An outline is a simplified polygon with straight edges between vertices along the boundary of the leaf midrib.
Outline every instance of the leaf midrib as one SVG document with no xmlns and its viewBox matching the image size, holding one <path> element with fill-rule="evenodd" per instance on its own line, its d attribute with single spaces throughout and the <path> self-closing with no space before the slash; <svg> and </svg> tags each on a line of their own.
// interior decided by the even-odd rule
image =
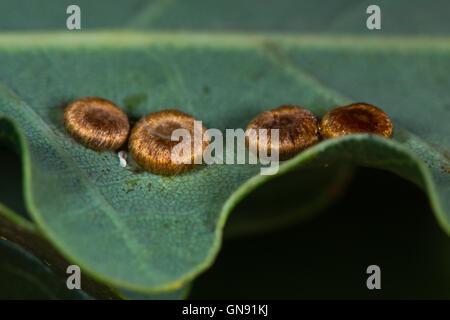
<svg viewBox="0 0 450 320">
<path fill-rule="evenodd" d="M 252 48 L 259 47 L 267 41 L 277 42 L 281 45 L 315 48 L 348 48 L 378 50 L 408 50 L 412 49 L 435 50 L 450 50 L 450 37 L 416 36 L 366 36 L 342 34 L 340 35 L 308 34 L 257 33 L 247 33 L 235 32 L 231 33 L 217 32 L 184 32 L 147 31 L 119 30 L 121 31 L 102 30 L 104 31 L 86 31 L 82 33 L 54 32 L 8 32 L 0 33 L 0 49 L 13 50 L 35 48 L 46 48 L 50 47 L 71 49 L 77 47 L 102 49 L 106 47 L 113 48 L 122 48 L 145 47 L 155 44 L 168 44 L 178 46 L 200 46 L 246 48 Z"/>
</svg>

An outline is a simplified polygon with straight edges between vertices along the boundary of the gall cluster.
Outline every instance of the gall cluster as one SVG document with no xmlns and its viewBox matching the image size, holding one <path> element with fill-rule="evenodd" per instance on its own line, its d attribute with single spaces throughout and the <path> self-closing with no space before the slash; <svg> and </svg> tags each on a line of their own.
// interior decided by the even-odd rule
<svg viewBox="0 0 450 320">
<path fill-rule="evenodd" d="M 130 124 L 126 115 L 120 108 L 110 101 L 96 97 L 86 97 L 71 102 L 67 107 L 64 114 L 64 126 L 67 132 L 76 140 L 85 146 L 94 150 L 116 150 L 123 146 L 128 140 L 128 148 L 131 155 L 136 162 L 146 170 L 156 174 L 165 175 L 172 175 L 186 172 L 194 166 L 194 161 L 187 163 L 177 163 L 171 160 L 171 153 L 177 142 L 171 140 L 172 132 L 177 129 L 185 129 L 194 137 L 194 124 L 195 118 L 183 112 L 172 109 L 151 113 L 139 120 L 130 131 Z M 320 122 L 314 114 L 303 108 L 291 105 L 284 105 L 268 111 L 263 112 L 251 120 L 247 127 L 247 131 L 252 130 L 267 129 L 270 135 L 270 129 L 279 129 L 278 151 L 280 160 L 286 160 L 293 157 L 300 152 L 324 139 L 328 139 L 350 134 L 367 133 L 391 138 L 393 134 L 393 125 L 388 116 L 378 107 L 364 103 L 356 103 L 350 105 L 336 108 L 327 113 Z M 260 139 L 256 136 L 256 146 L 258 150 L 263 150 L 269 155 L 271 150 L 270 139 Z M 193 148 L 192 159 L 200 157 L 208 143 L 201 141 L 201 148 Z M 206 127 L 201 127 L 202 133 L 206 132 Z M 248 148 L 249 141 L 246 135 L 246 143 Z"/>
</svg>

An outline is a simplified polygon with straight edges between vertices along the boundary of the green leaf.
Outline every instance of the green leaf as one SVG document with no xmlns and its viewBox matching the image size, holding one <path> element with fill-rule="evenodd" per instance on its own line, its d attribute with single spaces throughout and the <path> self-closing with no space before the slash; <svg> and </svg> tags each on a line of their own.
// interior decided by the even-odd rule
<svg viewBox="0 0 450 320">
<path fill-rule="evenodd" d="M 431 2 L 424 0 L 321 0 L 317 1 L 301 0 L 280 0 L 276 1 L 242 0 L 213 1 L 209 0 L 133 0 L 121 1 L 99 0 L 42 0 L 38 2 L 26 0 L 9 0 L 0 2 L 0 30 L 66 30 L 66 8 L 73 3 L 81 7 L 82 32 L 96 29 L 125 28 L 157 30 L 238 31 L 254 32 L 255 31 L 311 33 L 367 34 L 371 36 L 391 34 L 450 34 L 450 24 L 447 18 L 448 0 L 435 0 Z M 367 7 L 374 4 L 380 6 L 382 13 L 382 31 L 369 31 L 366 27 Z"/>
<path fill-rule="evenodd" d="M 87 295 L 80 290 L 69 290 L 66 285 L 66 281 L 56 275 L 44 264 L 18 246 L 4 239 L 0 239 L 0 299 L 90 299 Z"/>
<path fill-rule="evenodd" d="M 29 297 L 28 289 L 24 292 L 15 277 L 10 277 L 10 273 L 17 273 L 17 275 L 32 282 L 38 284 L 42 281 L 33 280 L 37 273 L 33 271 L 36 268 L 40 268 L 39 264 L 43 266 L 48 273 L 55 272 L 61 277 L 67 277 L 66 269 L 70 264 L 59 255 L 47 241 L 45 241 L 33 224 L 25 220 L 6 207 L 0 204 L 0 240 L 12 240 L 23 246 L 23 249 L 17 246 L 8 241 L 4 241 L 6 248 L 2 251 L 2 242 L 0 242 L 0 255 L 6 264 L 0 266 L 0 271 L 4 271 L 0 276 L 0 284 L 6 283 L 2 288 L 15 288 L 11 294 L 6 289 L 3 293 L 5 298 L 22 298 Z M 84 292 L 97 299 L 120 299 L 155 300 L 177 300 L 186 298 L 189 293 L 191 285 L 187 284 L 176 290 L 159 294 L 142 294 L 127 290 L 110 288 L 89 278 L 87 275 L 82 273 L 81 283 Z M 20 253 L 28 259 L 17 260 L 17 255 L 12 255 L 6 251 L 8 246 L 22 253 Z M 33 252 L 37 254 L 39 259 L 44 262 L 47 266 L 42 265 L 35 257 L 31 256 L 28 252 Z M 44 288 L 44 292 L 50 292 L 56 288 L 52 289 Z M 84 296 L 80 293 L 74 295 L 75 298 Z M 56 282 L 54 280 L 52 284 L 48 284 L 55 286 Z M 45 298 L 54 298 L 54 296 L 49 296 Z M 55 288 L 61 287 L 58 284 Z M 20 295 L 16 297 L 16 292 Z M 44 285 L 47 279 L 44 279 Z"/>
<path fill-rule="evenodd" d="M 0 2 L 0 30 L 4 31 L 29 30 L 46 30 L 53 29 L 66 30 L 66 19 L 70 16 L 65 12 L 70 5 L 77 5 L 81 8 L 82 30 L 87 30 L 95 28 L 111 28 L 125 25 L 131 23 L 132 18 L 138 15 L 149 6 L 158 2 L 158 0 L 134 0 L 120 1 L 98 0 L 94 1 L 86 0 L 44 0 L 37 2 L 26 0 L 9 0 Z"/>
<path fill-rule="evenodd" d="M 201 0 L 182 1 L 178 0 L 158 1 L 150 1 L 147 7 L 132 19 L 125 22 L 132 27 L 156 30 L 207 30 L 222 31 L 227 30 L 252 32 L 256 31 L 318 33 L 358 34 L 371 33 L 370 37 L 379 34 L 450 34 L 450 26 L 447 15 L 448 1 L 444 0 L 436 0 L 431 2 L 424 0 L 343 0 L 339 1 L 329 0 L 310 1 L 306 0 L 288 0 L 270 1 L 248 0 L 244 1 L 238 0 L 219 1 Z M 366 28 L 367 8 L 371 5 L 377 5 L 381 7 L 382 25 L 381 32 L 371 32 Z"/>
<path fill-rule="evenodd" d="M 189 294 L 191 287 L 191 283 L 189 283 L 184 285 L 180 288 L 172 291 L 159 293 L 160 294 L 144 294 L 139 292 L 126 290 L 121 290 L 124 299 L 143 300 L 182 300 L 187 298 Z"/>
<path fill-rule="evenodd" d="M 226 218 L 236 203 L 258 186 L 275 177 L 259 175 L 259 165 L 220 165 L 202 166 L 185 175 L 166 177 L 120 167 L 115 152 L 96 153 L 74 142 L 63 130 L 61 119 L 65 103 L 81 96 L 101 96 L 120 104 L 130 117 L 137 118 L 155 110 L 176 108 L 192 114 L 210 128 L 244 128 L 252 117 L 263 111 L 285 103 L 300 104 L 320 116 L 332 108 L 352 101 L 345 91 L 339 93 L 325 86 L 302 69 L 302 56 L 327 65 L 332 58 L 325 53 L 331 50 L 336 53 L 354 46 L 366 54 L 358 55 L 360 66 L 369 67 L 378 51 L 385 55 L 377 64 L 398 62 L 406 50 L 416 63 L 409 68 L 419 68 L 428 85 L 424 91 L 419 78 L 404 78 L 395 65 L 379 66 L 377 70 L 383 70 L 383 78 L 392 82 L 406 94 L 413 88 L 429 96 L 430 107 L 449 98 L 446 81 L 439 76 L 450 60 L 442 58 L 426 64 L 435 55 L 448 56 L 450 49 L 449 41 L 395 39 L 388 41 L 375 39 L 326 37 L 217 34 L 123 33 L 87 33 L 70 35 L 55 33 L 2 35 L 0 39 L 0 73 L 3 84 L 0 89 L 0 117 L 13 127 L 19 137 L 24 168 L 25 199 L 30 215 L 42 233 L 68 259 L 96 278 L 122 288 L 145 293 L 177 289 L 210 266 L 218 252 Z M 438 107 L 434 117 L 420 104 L 399 101 L 379 105 L 393 118 L 396 130 L 394 140 L 365 135 L 355 135 L 324 141 L 281 165 L 279 176 L 296 168 L 304 169 L 340 166 L 342 162 L 387 169 L 420 185 L 427 193 L 439 222 L 448 231 L 450 212 L 448 162 L 441 148 L 431 147 L 431 143 L 441 142 L 444 149 L 448 146 L 448 127 L 433 125 L 448 117 L 448 109 Z M 432 128 L 432 134 L 418 138 L 424 128 Z M 422 121 L 411 121 L 411 114 Z"/>
</svg>

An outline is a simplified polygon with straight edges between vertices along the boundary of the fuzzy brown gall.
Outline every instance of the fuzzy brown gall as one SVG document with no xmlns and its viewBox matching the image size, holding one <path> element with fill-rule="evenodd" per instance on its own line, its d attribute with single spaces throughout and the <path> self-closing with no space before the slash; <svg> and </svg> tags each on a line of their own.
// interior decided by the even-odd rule
<svg viewBox="0 0 450 320">
<path fill-rule="evenodd" d="M 107 100 L 96 97 L 85 97 L 72 102 L 66 107 L 63 120 L 66 131 L 76 140 L 88 148 L 99 151 L 104 150 L 113 150 L 117 149 L 125 143 L 129 133 L 130 127 L 128 119 L 126 115 L 118 106 Z"/>
<path fill-rule="evenodd" d="M 356 103 L 350 105 L 336 108 L 327 113 L 323 118 L 321 122 L 321 135 L 325 138 L 329 138 L 338 137 L 344 135 L 362 133 L 375 134 L 390 138 L 393 136 L 393 124 L 387 115 L 378 107 L 364 103 Z"/>
<path fill-rule="evenodd" d="M 270 155 L 272 150 L 270 135 L 270 129 L 279 129 L 279 160 L 286 160 L 294 156 L 301 151 L 319 142 L 319 124 L 317 119 L 314 114 L 307 110 L 297 106 L 288 105 L 284 105 L 279 107 L 262 113 L 253 119 L 251 121 L 247 127 L 247 133 L 251 129 L 255 129 L 257 134 L 256 139 L 257 149 L 259 152 L 263 151 Z M 267 143 L 263 143 L 259 138 L 259 129 L 267 129 Z M 248 147 L 249 145 L 249 136 L 246 134 L 246 141 Z"/>
<path fill-rule="evenodd" d="M 131 131 L 128 147 L 131 155 L 136 162 L 145 169 L 153 173 L 161 175 L 173 175 L 183 173 L 189 170 L 195 165 L 194 159 L 203 159 L 203 151 L 210 141 L 203 141 L 203 136 L 206 130 L 205 126 L 201 126 L 201 131 L 195 134 L 194 125 L 195 118 L 183 112 L 176 110 L 170 109 L 149 114 L 138 121 Z M 188 131 L 191 138 L 190 154 L 183 155 L 183 159 L 187 159 L 189 163 L 181 163 L 172 159 L 172 151 L 175 146 L 183 142 L 181 136 L 180 141 L 171 141 L 172 132 L 177 129 L 184 129 Z M 195 146 L 195 139 L 197 141 L 198 147 Z"/>
</svg>

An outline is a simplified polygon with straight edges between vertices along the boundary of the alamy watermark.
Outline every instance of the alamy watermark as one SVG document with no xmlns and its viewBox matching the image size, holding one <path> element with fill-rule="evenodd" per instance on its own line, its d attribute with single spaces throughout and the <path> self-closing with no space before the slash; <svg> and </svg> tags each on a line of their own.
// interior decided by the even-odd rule
<svg viewBox="0 0 450 320">
<path fill-rule="evenodd" d="M 225 138 L 222 131 L 214 128 L 203 131 L 202 121 L 195 120 L 194 124 L 193 137 L 189 130 L 181 128 L 174 130 L 170 137 L 161 137 L 175 141 L 180 141 L 172 148 L 171 155 L 171 161 L 176 164 L 200 164 L 204 163 L 208 165 L 215 164 L 260 164 L 267 167 L 262 167 L 260 171 L 262 175 L 272 175 L 277 173 L 279 168 L 279 129 L 249 129 L 245 131 L 242 129 L 225 129 Z M 208 144 L 203 150 L 203 142 L 208 142 Z M 152 134 L 161 135 L 156 132 L 151 131 Z"/>
<path fill-rule="evenodd" d="M 366 13 L 371 15 L 366 19 L 366 25 L 369 30 L 380 30 L 381 28 L 381 10 L 379 6 L 377 5 L 371 5 L 367 7 L 366 12 Z"/>
<path fill-rule="evenodd" d="M 67 17 L 66 22 L 66 26 L 68 30 L 80 30 L 81 28 L 81 10 L 79 6 L 77 5 L 69 5 L 66 10 L 66 13 L 71 15 Z"/>
<path fill-rule="evenodd" d="M 77 289 L 81 289 L 81 271 L 79 266 L 77 265 L 69 265 L 66 270 L 66 273 L 71 275 L 67 278 L 66 283 L 66 285 L 69 290 Z"/>
<path fill-rule="evenodd" d="M 373 290 L 375 289 L 380 290 L 381 288 L 381 270 L 379 266 L 377 265 L 371 265 L 367 267 L 366 272 L 366 273 L 370 275 L 367 279 L 366 281 L 366 285 L 369 290 Z"/>
</svg>

